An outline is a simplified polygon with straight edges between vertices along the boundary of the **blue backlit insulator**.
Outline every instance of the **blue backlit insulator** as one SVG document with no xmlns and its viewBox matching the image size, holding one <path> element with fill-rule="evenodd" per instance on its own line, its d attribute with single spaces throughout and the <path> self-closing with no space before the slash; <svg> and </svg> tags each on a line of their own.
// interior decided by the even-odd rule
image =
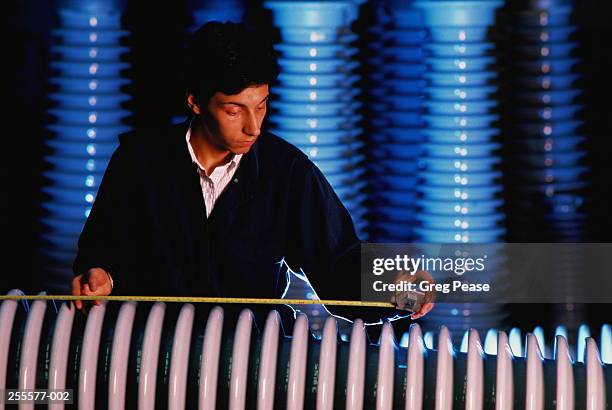
<svg viewBox="0 0 612 410">
<path fill-rule="evenodd" d="M 44 158 L 49 167 L 43 174 L 47 183 L 42 189 L 46 199 L 42 203 L 43 213 L 42 249 L 48 271 L 46 287 L 50 290 L 65 292 L 72 276 L 72 263 L 76 254 L 77 240 L 92 206 L 103 175 L 111 156 L 118 144 L 117 135 L 130 129 L 124 122 L 131 112 L 124 105 L 130 98 L 123 88 L 131 82 L 123 76 L 129 65 L 123 58 L 128 50 L 120 41 L 129 34 L 121 28 L 121 10 L 110 2 L 90 3 L 68 2 L 58 10 L 60 26 L 52 31 L 53 41 L 51 48 L 50 107 L 48 111 L 51 121 L 48 125 L 49 137 L 44 141 L 50 152 Z"/>
<path fill-rule="evenodd" d="M 372 128 L 368 134 L 368 165 L 373 194 L 370 200 L 370 228 L 372 240 L 378 242 L 407 242 L 412 240 L 414 236 L 417 174 L 423 136 L 421 132 L 425 65 L 424 60 L 424 46 L 426 37 L 421 10 L 414 7 L 413 2 L 389 2 L 387 18 L 388 22 L 381 33 L 380 53 L 377 57 L 379 65 L 372 76 L 372 94 L 377 98 L 378 108 L 370 120 Z"/>
<path fill-rule="evenodd" d="M 576 55 L 578 44 L 573 37 L 578 28 L 570 23 L 573 7 L 566 1 L 542 1 L 525 8 L 504 10 L 507 23 L 504 34 L 507 46 L 508 63 L 513 65 L 513 75 L 508 77 L 508 93 L 511 97 L 508 103 L 508 161 L 516 165 L 507 169 L 512 182 L 510 205 L 513 211 L 511 237 L 518 241 L 528 237 L 533 241 L 582 242 L 588 240 L 585 224 L 588 201 L 589 171 L 585 143 L 583 107 L 578 100 L 582 92 L 579 86 L 580 74 L 577 68 L 579 61 Z"/>
<path fill-rule="evenodd" d="M 424 1 L 416 1 L 415 6 L 422 10 L 429 37 L 425 46 L 426 80 L 422 153 L 422 165 L 418 173 L 415 241 L 426 243 L 455 243 L 459 248 L 462 243 L 493 243 L 502 241 L 505 236 L 502 190 L 502 179 L 498 121 L 498 77 L 493 43 L 487 34 L 494 24 L 496 11 L 503 3 L 498 1 Z M 439 305 L 424 319 L 427 324 L 436 327 L 443 323 L 451 323 L 456 335 L 467 328 L 498 327 L 506 315 L 502 306 L 469 303 Z M 498 271 L 490 268 L 491 273 Z"/>
<path fill-rule="evenodd" d="M 280 58 L 281 73 L 276 84 L 271 89 L 274 99 L 270 104 L 269 120 L 272 132 L 300 148 L 319 167 L 349 211 L 361 237 L 365 234 L 364 203 L 365 195 L 362 190 L 365 186 L 363 160 L 362 119 L 357 98 L 360 92 L 357 83 L 361 78 L 355 72 L 359 65 L 357 58 L 356 36 L 350 28 L 358 13 L 357 4 L 349 1 L 315 2 L 271 1 L 264 4 L 271 11 L 275 25 L 280 29 L 281 42 L 275 46 Z"/>
<path fill-rule="evenodd" d="M 507 127 L 505 144 L 507 153 L 506 164 L 508 180 L 509 240 L 516 242 L 589 242 L 587 222 L 591 168 L 587 157 L 584 108 L 580 101 L 581 94 L 578 49 L 579 43 L 574 39 L 577 28 L 571 21 L 573 10 L 572 2 L 548 0 L 528 3 L 522 6 L 508 4 L 503 14 L 506 23 L 502 28 L 500 37 L 505 43 L 506 66 L 511 67 L 506 80 L 508 98 L 506 102 Z M 579 260 L 573 255 L 563 254 L 556 261 L 557 278 L 554 291 L 565 295 L 580 295 L 583 290 L 576 273 L 581 268 Z M 573 329 L 584 320 L 584 307 L 572 304 L 560 304 L 553 307 L 553 317 Z"/>
</svg>

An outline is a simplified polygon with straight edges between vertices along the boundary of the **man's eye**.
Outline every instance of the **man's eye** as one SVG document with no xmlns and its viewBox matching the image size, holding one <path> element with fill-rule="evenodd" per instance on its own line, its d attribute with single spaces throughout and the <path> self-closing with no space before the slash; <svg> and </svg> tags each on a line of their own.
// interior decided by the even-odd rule
<svg viewBox="0 0 612 410">
<path fill-rule="evenodd" d="M 261 105 L 263 106 L 259 106 L 258 109 L 260 111 L 264 110 L 266 107 L 266 105 Z"/>
<path fill-rule="evenodd" d="M 238 112 L 235 112 L 229 111 L 226 113 L 230 116 L 237 116 L 238 114 Z"/>
</svg>

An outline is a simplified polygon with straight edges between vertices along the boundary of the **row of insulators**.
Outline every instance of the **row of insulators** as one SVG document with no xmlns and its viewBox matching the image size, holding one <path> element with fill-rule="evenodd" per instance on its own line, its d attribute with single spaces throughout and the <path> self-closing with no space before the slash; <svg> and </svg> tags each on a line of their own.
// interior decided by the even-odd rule
<svg viewBox="0 0 612 410">
<path fill-rule="evenodd" d="M 91 10 L 83 5 L 83 9 L 68 7 L 59 9 L 59 26 L 52 31 L 50 93 L 48 136 L 44 141 L 49 150 L 43 159 L 49 168 L 42 173 L 47 182 L 43 189 L 45 197 L 41 204 L 45 213 L 42 219 L 42 250 L 46 259 L 45 288 L 64 291 L 70 280 L 72 263 L 76 253 L 78 238 L 84 223 L 90 212 L 107 165 L 113 152 L 118 145 L 118 135 L 130 129 L 123 122 L 131 113 L 124 105 L 131 97 L 124 89 L 129 83 L 124 71 L 130 67 L 124 58 L 129 50 L 122 42 L 128 34 L 121 26 L 121 13 L 110 5 Z"/>
<path fill-rule="evenodd" d="M 0 309 L 0 388 L 36 389 L 72 389 L 79 409 L 112 408 L 154 409 L 156 405 L 171 409 L 201 408 L 373 409 L 465 408 L 470 410 L 486 408 L 507 409 L 524 407 L 530 409 L 583 407 L 590 410 L 606 409 L 606 392 L 609 388 L 610 370 L 602 361 L 595 338 L 585 339 L 584 363 L 574 361 L 565 336 L 556 336 L 554 358 L 545 358 L 535 335 L 526 335 L 524 352 L 515 355 L 505 331 L 496 332 L 496 348 L 490 354 L 484 350 L 477 330 L 469 330 L 466 349 L 455 351 L 448 328 L 441 327 L 435 341 L 435 349 L 427 344 L 418 324 L 410 325 L 406 347 L 398 346 L 390 322 L 383 325 L 378 343 L 370 343 L 362 320 L 355 320 L 347 343 L 338 338 L 336 318 L 326 319 L 321 338 L 312 338 L 305 315 L 297 315 L 289 333 L 285 332 L 280 315 L 274 310 L 266 313 L 262 328 L 257 325 L 253 311 L 248 308 L 233 309 L 203 305 L 124 302 L 91 307 L 86 317 L 67 304 L 40 300 L 29 303 L 5 299 Z M 612 344 L 609 325 L 601 336 L 602 349 L 609 355 Z"/>
</svg>

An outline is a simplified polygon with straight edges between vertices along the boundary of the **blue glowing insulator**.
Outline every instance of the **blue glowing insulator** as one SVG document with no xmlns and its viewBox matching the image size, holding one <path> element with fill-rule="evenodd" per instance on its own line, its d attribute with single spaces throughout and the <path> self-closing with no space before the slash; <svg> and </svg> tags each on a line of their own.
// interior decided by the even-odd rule
<svg viewBox="0 0 612 410">
<path fill-rule="evenodd" d="M 451 226 L 457 229 L 467 230 L 494 229 L 499 226 L 501 222 L 504 218 L 503 215 L 491 215 L 475 216 L 471 215 L 467 216 L 446 216 L 418 213 L 417 213 L 415 220 L 419 222 L 421 226 L 427 229 L 447 229 Z"/>
<path fill-rule="evenodd" d="M 350 185 L 363 178 L 363 163 L 362 146 L 359 142 L 361 117 L 359 113 L 361 105 L 357 100 L 359 92 L 356 85 L 360 78 L 355 72 L 359 65 L 356 59 L 357 49 L 351 44 L 357 39 L 349 28 L 357 13 L 357 5 L 351 2 L 328 2 L 324 3 L 273 1 L 263 4 L 272 11 L 273 21 L 280 28 L 281 40 L 275 47 L 280 56 L 281 73 L 276 84 L 272 89 L 275 99 L 270 105 L 269 122 L 273 133 L 296 145 L 310 158 L 326 177 L 352 216 L 358 231 L 362 235 L 365 196 L 360 191 L 364 185 L 353 185 L 354 189 L 350 190 Z"/>
<path fill-rule="evenodd" d="M 308 45 L 319 44 L 327 44 L 348 43 L 352 41 L 355 37 L 348 28 L 342 29 L 334 27 L 314 27 L 310 28 L 296 27 L 292 27 L 284 27 L 281 31 L 281 39 L 283 44 L 304 44 Z"/>
<path fill-rule="evenodd" d="M 359 80 L 359 76 L 355 75 L 348 77 L 346 75 L 334 73 L 330 74 L 299 74 L 281 73 L 278 77 L 278 83 L 281 87 L 298 88 L 312 88 L 316 89 L 321 88 L 326 88 L 339 87 L 346 88 L 351 87 Z"/>
<path fill-rule="evenodd" d="M 424 170 L 439 172 L 489 172 L 494 171 L 501 162 L 501 158 L 494 156 L 487 158 L 447 158 L 427 157 L 422 159 L 424 166 Z M 456 199 L 456 196 L 454 196 L 448 199 Z"/>
<path fill-rule="evenodd" d="M 432 71 L 446 73 L 444 72 L 461 73 L 480 72 L 491 68 L 495 62 L 495 58 L 493 56 L 481 57 L 475 57 L 427 57 L 427 65 Z"/>
<path fill-rule="evenodd" d="M 425 53 L 424 63 L 428 70 L 423 76 L 426 80 L 422 134 L 424 138 L 418 176 L 415 225 L 414 232 L 417 241 L 428 243 L 488 243 L 501 241 L 505 235 L 502 190 L 499 115 L 497 59 L 494 54 L 495 44 L 487 37 L 501 2 L 487 1 L 464 2 L 448 1 L 417 1 L 414 6 L 422 11 L 424 24 L 428 31 L 429 36 L 424 47 Z M 457 304 L 430 313 L 424 320 L 428 324 L 453 323 L 454 330 L 464 331 L 471 327 L 498 327 L 506 316 L 501 305 Z M 463 342 L 467 346 L 467 332 Z"/>
<path fill-rule="evenodd" d="M 51 31 L 52 36 L 58 45 L 69 46 L 80 46 L 87 50 L 94 46 L 103 47 L 111 47 L 116 48 L 120 43 L 121 39 L 127 36 L 129 32 L 124 30 L 90 27 L 80 29 L 70 28 L 56 28 Z M 97 17 L 89 17 L 94 19 Z"/>
<path fill-rule="evenodd" d="M 441 157 L 458 158 L 471 157 L 475 158 L 484 157 L 488 157 L 492 155 L 501 148 L 501 144 L 492 142 L 493 143 L 474 144 L 466 143 L 462 144 L 460 143 L 452 144 L 430 143 L 423 144 L 422 147 L 424 153 L 433 157 Z M 446 119 L 446 116 L 439 116 L 435 118 L 439 118 Z"/>
<path fill-rule="evenodd" d="M 299 148 L 312 160 L 330 160 L 358 155 L 359 155 L 359 148 L 364 144 L 357 142 L 350 146 L 345 145 L 347 144 L 329 145 L 319 145 L 315 146 L 309 145 L 295 145 Z"/>
<path fill-rule="evenodd" d="M 273 90 L 273 94 L 278 97 L 281 101 L 299 103 L 330 103 L 340 101 L 349 103 L 359 94 L 359 90 L 354 88 L 326 88 L 322 89 L 318 88 L 284 88 L 278 87 Z M 274 116 L 269 119 L 273 122 L 278 121 Z"/>
<path fill-rule="evenodd" d="M 369 180 L 374 190 L 370 200 L 370 234 L 373 241 L 406 242 L 413 238 L 414 217 L 416 196 L 414 190 L 417 183 L 416 176 L 423 137 L 420 131 L 422 124 L 422 91 L 426 84 L 422 74 L 427 70 L 424 63 L 425 53 L 423 47 L 426 37 L 420 12 L 409 3 L 388 5 L 388 13 L 379 9 L 376 25 L 369 30 L 372 41 L 367 44 L 372 73 L 369 77 L 371 86 L 367 93 L 376 100 L 369 121 L 374 131 L 367 136 L 366 150 L 368 161 Z"/>
<path fill-rule="evenodd" d="M 130 130 L 130 127 L 118 123 L 113 125 L 103 126 L 96 126 L 65 124 L 58 123 L 48 125 L 47 129 L 55 133 L 59 137 L 57 139 L 81 141 L 85 143 L 96 142 L 118 142 L 117 136 Z"/>
<path fill-rule="evenodd" d="M 275 48 L 283 58 L 300 59 L 309 59 L 313 58 L 322 59 L 352 58 L 359 51 L 354 47 L 347 47 L 347 43 L 336 43 L 338 44 L 315 45 L 277 44 Z"/>
<path fill-rule="evenodd" d="M 503 199 L 479 201 L 465 201 L 461 200 L 449 201 L 441 201 L 424 199 L 419 202 L 419 206 L 422 212 L 427 212 L 432 214 L 445 215 L 485 215 L 496 214 L 503 204 Z"/>
<path fill-rule="evenodd" d="M 91 209 L 92 205 L 90 204 L 77 205 L 68 203 L 62 203 L 59 202 L 55 203 L 44 203 L 40 206 L 50 218 L 83 222 L 87 215 Z M 69 244 L 72 249 L 76 244 L 72 238 L 63 238 L 67 241 L 65 245 Z"/>
<path fill-rule="evenodd" d="M 498 132 L 495 128 L 479 129 L 473 129 L 469 130 L 463 129 L 441 129 L 425 128 L 421 131 L 428 141 L 438 143 L 487 143 L 493 141 Z"/>
<path fill-rule="evenodd" d="M 487 39 L 488 31 L 488 27 L 486 26 L 465 27 L 439 26 L 432 26 L 429 30 L 430 39 L 436 43 L 456 43 L 458 42 L 467 44 L 476 43 L 481 43 Z"/>
<path fill-rule="evenodd" d="M 276 25 L 282 27 L 318 28 L 321 27 L 350 27 L 357 14 L 357 8 L 354 3 L 347 1 L 311 2 L 297 3 L 290 1 L 268 1 L 264 3 L 265 7 L 272 10 L 273 20 Z"/>
<path fill-rule="evenodd" d="M 93 172 L 98 171 L 103 172 L 108 164 L 110 157 L 98 156 L 92 156 L 85 158 L 81 155 L 72 157 L 70 156 L 65 156 L 59 153 L 55 153 L 54 155 L 51 155 L 46 158 L 46 162 L 53 166 L 54 169 L 69 172 Z"/>
<path fill-rule="evenodd" d="M 125 69 L 129 67 L 129 63 L 117 62 L 111 62 L 101 61 L 97 62 L 79 61 L 69 61 L 57 60 L 50 63 L 51 68 L 57 71 L 59 75 L 69 77 L 102 78 L 112 78 L 119 77 Z"/>
<path fill-rule="evenodd" d="M 282 135 L 283 130 L 306 131 L 319 131 L 352 130 L 355 128 L 357 123 L 361 120 L 361 116 L 353 116 L 347 123 L 347 120 L 341 117 L 335 116 L 281 116 L 279 115 L 270 120 L 278 131 Z M 319 97 L 323 94 L 319 93 Z"/>
<path fill-rule="evenodd" d="M 425 92 L 430 98 L 431 101 L 441 101 L 464 102 L 479 101 L 486 100 L 492 97 L 497 90 L 496 86 L 487 85 L 483 86 L 468 86 L 446 87 L 426 87 Z"/>
<path fill-rule="evenodd" d="M 97 109 L 121 109 L 121 105 L 129 100 L 129 96 L 125 94 L 105 93 L 94 92 L 79 93 L 65 92 L 48 94 L 51 100 L 58 105 L 58 108 L 69 108 L 78 110 Z"/>
<path fill-rule="evenodd" d="M 79 141 L 65 141 L 57 139 L 59 140 L 55 140 L 45 141 L 45 146 L 51 147 L 54 152 L 54 156 L 65 157 L 95 157 L 99 159 L 106 158 L 106 159 L 110 158 L 116 147 L 116 143 L 93 142 L 85 144 Z M 78 171 L 93 171 L 92 164 L 86 165 Z"/>
<path fill-rule="evenodd" d="M 523 9 L 509 9 L 504 12 L 504 20 L 508 22 L 503 33 L 508 40 L 507 63 L 512 64 L 515 75 L 507 77 L 508 94 L 511 98 L 508 108 L 508 160 L 521 166 L 509 168 L 509 178 L 512 188 L 509 205 L 511 212 L 521 216 L 513 217 L 510 235 L 520 240 L 526 237 L 535 240 L 564 242 L 586 239 L 585 218 L 577 213 L 570 213 L 559 219 L 549 203 L 558 196 L 573 195 L 581 196 L 588 186 L 590 169 L 586 160 L 587 154 L 584 144 L 587 138 L 583 135 L 582 106 L 578 101 L 582 92 L 579 87 L 580 74 L 576 68 L 580 60 L 575 54 L 579 44 L 571 38 L 578 28 L 569 23 L 573 12 L 571 5 L 546 2 L 531 3 Z M 567 292 L 571 295 L 571 285 L 567 284 Z"/>
<path fill-rule="evenodd" d="M 331 144 L 349 143 L 355 141 L 358 134 L 355 129 L 351 130 L 318 131 L 300 131 L 280 130 L 274 128 L 270 130 L 273 134 L 280 135 L 281 131 L 284 139 L 285 139 L 293 144 L 307 144 L 311 143 L 326 144 L 324 145 Z"/>
<path fill-rule="evenodd" d="M 456 42 L 454 43 L 431 43 L 424 46 L 425 50 L 432 55 L 433 55 L 443 58 L 470 58 L 483 59 L 482 55 L 487 55 L 494 49 L 494 45 L 491 43 L 476 43 Z M 488 61 L 492 63 L 493 62 L 489 57 Z"/>
<path fill-rule="evenodd" d="M 52 104 L 48 112 L 51 123 L 46 126 L 50 136 L 43 144 L 50 149 L 44 161 L 52 167 L 43 173 L 46 184 L 42 190 L 46 199 L 41 205 L 45 216 L 41 219 L 43 246 L 41 250 L 50 269 L 49 279 L 57 283 L 49 283 L 49 287 L 62 290 L 68 285 L 76 249 L 76 242 L 91 209 L 106 166 L 118 143 L 118 135 L 131 129 L 122 123 L 132 113 L 123 107 L 130 97 L 122 90 L 130 81 L 122 76 L 130 65 L 122 60 L 129 50 L 120 43 L 129 33 L 121 29 L 121 12 L 113 2 L 72 2 L 65 2 L 58 11 L 60 26 L 52 31 L 51 62 L 52 75 L 50 81 L 54 91 L 48 95 Z"/>
<path fill-rule="evenodd" d="M 74 60 L 86 62 L 91 61 L 97 63 L 110 63 L 115 62 L 123 56 L 129 49 L 125 47 L 100 46 L 96 44 L 87 47 L 72 45 L 59 45 L 51 46 L 50 50 L 58 59 L 67 60 Z"/>
<path fill-rule="evenodd" d="M 63 188 L 71 188 L 80 189 L 82 188 L 98 190 L 102 178 L 102 174 L 86 174 L 68 173 L 53 171 L 43 171 L 43 177 L 50 181 L 55 186 Z"/>
<path fill-rule="evenodd" d="M 121 13 L 115 9 L 115 10 L 105 7 L 89 7 L 89 4 L 82 2 L 78 2 L 74 8 L 61 8 L 57 11 L 60 18 L 62 28 L 78 29 L 117 30 L 121 30 Z"/>
<path fill-rule="evenodd" d="M 441 186 L 466 187 L 467 186 L 489 186 L 498 183 L 501 177 L 501 171 L 483 172 L 470 172 L 466 173 L 458 172 L 447 172 L 447 173 L 423 171 L 420 176 L 426 185 Z"/>
<path fill-rule="evenodd" d="M 283 72 L 290 73 L 306 74 L 311 73 L 329 74 L 340 73 L 346 73 L 349 77 L 358 66 L 358 62 L 345 59 L 291 59 L 281 57 L 279 60 L 279 64 L 281 65 Z"/>
<path fill-rule="evenodd" d="M 57 119 L 58 123 L 65 124 L 69 124 L 89 126 L 112 126 L 122 122 L 121 121 L 129 115 L 129 111 L 120 109 L 116 110 L 95 110 L 57 109 L 49 109 L 48 112 Z"/>
<path fill-rule="evenodd" d="M 120 93 L 122 88 L 131 82 L 127 79 L 107 79 L 69 78 L 55 77 L 50 79 L 50 83 L 57 88 L 57 91 L 61 93 L 85 93 L 85 94 L 93 92 L 106 93 Z"/>
<path fill-rule="evenodd" d="M 486 27 L 495 23 L 495 10 L 500 7 L 503 3 L 502 1 L 473 1 L 469 2 L 461 1 L 416 1 L 415 6 L 424 9 L 424 21 L 426 26 L 434 28 L 439 27 L 455 27 L 460 30 L 463 29 L 477 27 Z M 468 41 L 464 39 L 460 41 Z"/>
<path fill-rule="evenodd" d="M 505 229 L 501 227 L 497 228 L 477 230 L 475 229 L 470 230 L 468 229 L 464 230 L 460 228 L 456 229 L 449 228 L 444 230 L 440 229 L 434 229 L 417 227 L 415 231 L 419 236 L 428 238 L 428 242 L 435 243 L 493 243 L 498 241 L 498 238 L 504 235 Z"/>
<path fill-rule="evenodd" d="M 270 109 L 273 114 L 277 113 L 282 116 L 320 116 L 324 117 L 331 116 L 341 116 L 345 117 L 352 114 L 360 109 L 362 105 L 360 102 L 355 102 L 348 104 L 340 102 L 322 103 L 318 102 L 314 103 L 300 103 L 280 101 L 275 101 L 270 104 Z"/>
</svg>

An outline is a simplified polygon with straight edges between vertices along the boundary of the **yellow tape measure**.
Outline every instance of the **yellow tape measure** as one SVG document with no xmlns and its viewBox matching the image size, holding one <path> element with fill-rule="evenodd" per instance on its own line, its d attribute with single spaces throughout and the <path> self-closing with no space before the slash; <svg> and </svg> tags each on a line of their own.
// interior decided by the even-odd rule
<svg viewBox="0 0 612 410">
<path fill-rule="evenodd" d="M 0 300 L 94 300 L 148 302 L 200 303 L 237 304 L 272 304 L 276 305 L 281 304 L 301 305 L 318 304 L 340 306 L 367 307 L 393 308 L 396 306 L 387 302 L 370 302 L 356 301 L 334 300 L 291 299 L 255 298 L 233 298 L 211 297 L 185 297 L 163 296 L 83 296 L 61 295 L 0 295 Z"/>
</svg>

